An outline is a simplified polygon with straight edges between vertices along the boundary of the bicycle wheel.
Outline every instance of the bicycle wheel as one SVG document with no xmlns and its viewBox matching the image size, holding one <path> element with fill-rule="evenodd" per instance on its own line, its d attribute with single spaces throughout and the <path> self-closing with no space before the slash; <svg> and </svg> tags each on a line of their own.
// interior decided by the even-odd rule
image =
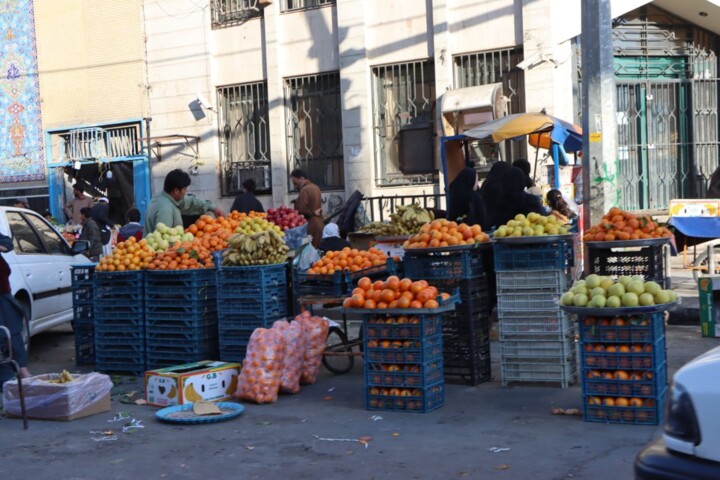
<svg viewBox="0 0 720 480">
<path fill-rule="evenodd" d="M 327 336 L 325 352 L 322 358 L 323 365 L 331 372 L 335 374 L 343 374 L 348 372 L 354 367 L 354 357 L 352 354 L 352 348 L 348 344 L 348 340 L 346 335 L 339 327 L 331 327 Z"/>
</svg>

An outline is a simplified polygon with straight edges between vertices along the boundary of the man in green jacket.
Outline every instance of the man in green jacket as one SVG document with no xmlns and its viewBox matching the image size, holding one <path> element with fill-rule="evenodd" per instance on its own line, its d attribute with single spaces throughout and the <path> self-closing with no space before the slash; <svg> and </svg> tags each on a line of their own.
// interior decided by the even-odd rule
<svg viewBox="0 0 720 480">
<path fill-rule="evenodd" d="M 167 173 L 164 183 L 163 192 L 153 197 L 146 211 L 144 234 L 146 235 L 155 231 L 158 224 L 162 223 L 171 228 L 178 226 L 183 226 L 182 215 L 201 215 L 212 211 L 217 217 L 226 215 L 221 209 L 215 208 L 212 202 L 200 199 L 191 195 L 186 197 L 188 187 L 191 183 L 190 175 L 178 168 Z"/>
</svg>

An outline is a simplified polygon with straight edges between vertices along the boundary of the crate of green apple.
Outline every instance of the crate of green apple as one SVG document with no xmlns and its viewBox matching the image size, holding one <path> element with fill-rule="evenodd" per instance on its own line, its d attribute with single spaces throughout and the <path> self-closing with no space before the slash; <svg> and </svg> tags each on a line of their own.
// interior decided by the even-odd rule
<svg viewBox="0 0 720 480">
<path fill-rule="evenodd" d="M 617 315 L 637 313 L 650 313 L 672 309 L 679 301 L 677 294 L 669 289 L 664 289 L 655 281 L 645 281 L 641 276 L 622 276 L 615 280 L 611 278 L 590 273 L 585 279 L 575 281 L 571 289 L 560 297 L 560 307 L 568 312 L 583 315 Z"/>
</svg>

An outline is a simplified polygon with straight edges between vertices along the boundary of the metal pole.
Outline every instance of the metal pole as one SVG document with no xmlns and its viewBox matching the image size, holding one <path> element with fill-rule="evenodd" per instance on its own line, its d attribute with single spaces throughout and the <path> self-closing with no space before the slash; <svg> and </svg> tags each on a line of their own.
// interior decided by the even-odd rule
<svg viewBox="0 0 720 480">
<path fill-rule="evenodd" d="M 607 0 L 582 0 L 581 8 L 582 26 L 581 40 L 582 50 L 582 88 L 583 102 L 582 123 L 585 140 L 583 146 L 583 199 L 585 215 L 583 224 L 586 229 L 599 221 L 610 208 L 617 205 L 619 200 L 619 192 L 617 188 L 617 145 L 616 90 L 613 63 L 611 1 Z"/>
</svg>

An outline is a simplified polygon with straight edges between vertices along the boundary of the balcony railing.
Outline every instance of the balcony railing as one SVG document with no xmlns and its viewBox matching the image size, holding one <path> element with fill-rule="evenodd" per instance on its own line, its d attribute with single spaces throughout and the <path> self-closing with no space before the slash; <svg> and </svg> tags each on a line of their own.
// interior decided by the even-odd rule
<svg viewBox="0 0 720 480">
<path fill-rule="evenodd" d="M 268 3 L 267 0 L 211 0 L 212 26 L 215 27 L 232 25 L 243 22 L 249 19 L 262 16 L 263 12 L 262 8 Z"/>
</svg>

